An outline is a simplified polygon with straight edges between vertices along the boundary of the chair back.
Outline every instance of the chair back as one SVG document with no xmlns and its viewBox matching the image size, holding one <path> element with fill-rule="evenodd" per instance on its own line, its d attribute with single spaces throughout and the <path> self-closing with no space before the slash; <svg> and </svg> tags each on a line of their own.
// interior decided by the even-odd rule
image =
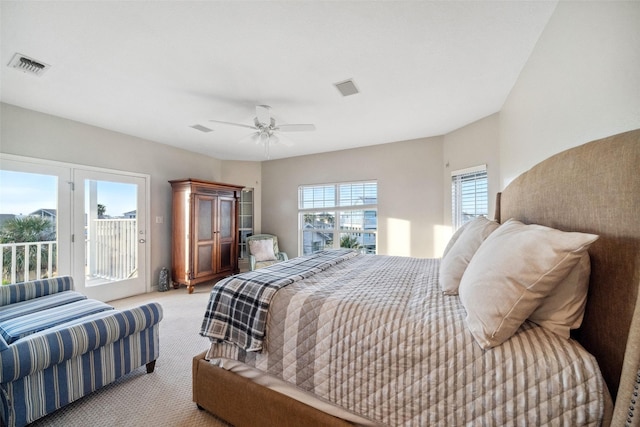
<svg viewBox="0 0 640 427">
<path fill-rule="evenodd" d="M 265 240 L 272 239 L 273 241 L 273 246 L 274 254 L 278 254 L 280 252 L 278 246 L 278 241 L 277 236 L 269 234 L 255 234 L 257 235 L 253 235 L 246 238 L 247 248 L 248 253 L 251 255 L 251 252 L 249 243 L 250 241 L 261 240 Z"/>
</svg>

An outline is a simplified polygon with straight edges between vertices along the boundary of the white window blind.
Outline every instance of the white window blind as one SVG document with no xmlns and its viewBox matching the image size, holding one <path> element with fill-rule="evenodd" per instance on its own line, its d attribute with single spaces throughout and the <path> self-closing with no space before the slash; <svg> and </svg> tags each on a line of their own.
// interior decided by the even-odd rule
<svg viewBox="0 0 640 427">
<path fill-rule="evenodd" d="M 479 216 L 488 216 L 488 182 L 486 164 L 452 172 L 452 220 L 454 231 L 465 223 Z"/>
</svg>

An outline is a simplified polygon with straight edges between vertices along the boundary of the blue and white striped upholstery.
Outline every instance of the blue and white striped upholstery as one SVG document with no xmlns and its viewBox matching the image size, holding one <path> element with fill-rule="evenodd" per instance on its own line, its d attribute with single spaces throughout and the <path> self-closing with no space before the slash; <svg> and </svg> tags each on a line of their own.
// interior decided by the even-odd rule
<svg viewBox="0 0 640 427">
<path fill-rule="evenodd" d="M 158 358 L 159 322 L 163 315 L 161 306 L 156 303 L 149 303 L 132 309 L 119 311 L 111 309 L 67 321 L 19 339 L 0 352 L 0 426 L 22 427 L 86 395 L 128 373 Z M 27 295 L 22 290 L 13 295 Z"/>
<path fill-rule="evenodd" d="M 29 300 L 10 304 L 4 306 L 0 306 L 0 322 L 13 318 L 17 316 L 21 316 L 65 304 L 85 299 L 88 297 L 74 291 L 64 291 L 57 293 L 43 296 Z"/>
<path fill-rule="evenodd" d="M 0 321 L 0 333 L 7 344 L 11 344 L 31 334 L 42 331 L 66 322 L 96 313 L 108 310 L 113 310 L 113 307 L 96 300 L 86 299 L 52 307 L 7 319 Z M 34 303 L 41 298 L 35 298 Z"/>
<path fill-rule="evenodd" d="M 2 306 L 39 297 L 69 290 L 74 290 L 72 278 L 69 276 L 61 276 L 52 278 L 0 286 L 0 306 Z"/>
<path fill-rule="evenodd" d="M 59 292 L 5 305 L 0 305 L 0 323 L 23 315 L 32 313 L 59 305 L 86 299 L 86 296 L 74 291 L 67 290 Z M 7 349 L 8 345 L 2 333 L 0 333 L 0 351 Z M 16 290 L 25 287 L 17 286 L 13 286 L 13 295 L 17 295 Z M 11 296 L 11 291 L 4 293 Z M 4 286 L 0 290 L 2 291 Z"/>
</svg>

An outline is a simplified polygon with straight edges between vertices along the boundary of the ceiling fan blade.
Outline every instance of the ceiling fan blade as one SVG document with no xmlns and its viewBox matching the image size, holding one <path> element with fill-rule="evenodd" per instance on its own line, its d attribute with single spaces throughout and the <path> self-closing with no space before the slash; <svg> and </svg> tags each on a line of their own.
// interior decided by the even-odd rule
<svg viewBox="0 0 640 427">
<path fill-rule="evenodd" d="M 287 132 L 308 131 L 313 131 L 316 129 L 314 124 L 284 124 L 282 125 L 278 125 L 276 129 L 282 132 Z"/>
<path fill-rule="evenodd" d="M 256 141 L 258 138 L 259 133 L 257 132 L 253 132 L 241 138 L 238 142 L 242 144 L 253 142 L 257 142 Z"/>
<path fill-rule="evenodd" d="M 234 126 L 247 128 L 252 129 L 258 129 L 254 126 L 252 126 L 244 124 L 230 122 L 215 120 L 210 120 L 210 122 Z"/>
<path fill-rule="evenodd" d="M 267 105 L 260 105 L 256 106 L 256 116 L 259 122 L 260 123 L 264 125 L 269 126 L 271 122 L 271 107 Z"/>
<path fill-rule="evenodd" d="M 295 144 L 291 140 L 287 138 L 283 135 L 274 135 L 271 137 L 271 141 L 277 144 L 280 144 L 287 147 L 291 147 Z"/>
</svg>

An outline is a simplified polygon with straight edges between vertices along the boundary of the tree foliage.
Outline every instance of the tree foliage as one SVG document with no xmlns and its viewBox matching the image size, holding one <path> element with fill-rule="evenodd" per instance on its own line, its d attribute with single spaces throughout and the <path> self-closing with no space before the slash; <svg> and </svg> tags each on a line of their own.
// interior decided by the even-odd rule
<svg viewBox="0 0 640 427">
<path fill-rule="evenodd" d="M 3 243 L 11 243 L 34 242 L 55 240 L 55 231 L 52 223 L 49 219 L 35 216 L 27 216 L 25 217 L 17 217 L 7 220 L 0 231 L 0 241 Z"/>
<path fill-rule="evenodd" d="M 357 237 L 353 235 L 347 234 L 343 234 L 340 240 L 340 247 L 344 248 L 348 248 L 357 249 L 361 248 L 361 245 L 360 245 Z"/>
<path fill-rule="evenodd" d="M 0 230 L 0 243 L 22 243 L 52 241 L 56 240 L 56 234 L 53 223 L 49 219 L 35 216 L 29 216 L 25 217 L 17 217 L 6 221 Z M 26 256 L 24 248 L 18 248 L 16 252 L 15 262 L 16 278 L 19 281 L 30 279 L 24 275 Z M 12 258 L 12 248 L 3 248 L 3 278 L 11 273 L 13 256 Z M 37 248 L 34 246 L 30 246 L 28 252 L 29 271 L 35 271 L 37 266 Z M 43 246 L 41 250 L 41 263 L 47 263 L 49 256 L 49 246 Z M 56 255 L 54 250 L 52 256 Z M 55 257 L 53 261 L 55 265 Z"/>
</svg>

